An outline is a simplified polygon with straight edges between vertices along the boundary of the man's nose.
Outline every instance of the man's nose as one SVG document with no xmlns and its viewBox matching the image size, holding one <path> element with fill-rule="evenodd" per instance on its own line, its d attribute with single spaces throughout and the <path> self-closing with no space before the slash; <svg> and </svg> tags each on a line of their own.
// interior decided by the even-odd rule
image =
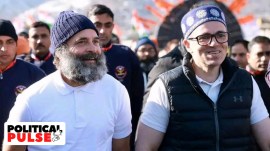
<svg viewBox="0 0 270 151">
<path fill-rule="evenodd" d="M 3 52 L 5 51 L 5 49 L 3 45 L 0 50 Z"/>
<path fill-rule="evenodd" d="M 241 60 L 241 57 L 238 53 L 235 57 L 235 59 L 239 60 L 240 58 Z"/>
<path fill-rule="evenodd" d="M 0 48 L 1 46 L 0 51 L 5 52 L 7 50 L 5 46 L 6 45 L 1 45 Z"/>
<path fill-rule="evenodd" d="M 261 58 L 261 60 L 265 61 L 266 59 L 268 62 L 269 58 L 268 56 L 264 54 Z"/>
<path fill-rule="evenodd" d="M 99 31 L 99 33 L 105 33 L 105 28 L 102 26 Z"/>
<path fill-rule="evenodd" d="M 210 40 L 209 46 L 214 46 L 219 44 L 215 37 L 213 35 L 211 38 L 211 42 Z"/>
<path fill-rule="evenodd" d="M 91 43 L 90 42 L 87 46 L 87 51 L 92 52 L 99 54 L 101 53 L 101 49 L 100 46 L 97 46 Z"/>
<path fill-rule="evenodd" d="M 148 53 L 150 52 L 146 51 L 145 50 L 144 55 L 148 56 L 150 54 Z"/>
<path fill-rule="evenodd" d="M 41 37 L 40 39 L 39 37 L 37 40 L 37 43 L 41 43 L 42 41 Z"/>
</svg>

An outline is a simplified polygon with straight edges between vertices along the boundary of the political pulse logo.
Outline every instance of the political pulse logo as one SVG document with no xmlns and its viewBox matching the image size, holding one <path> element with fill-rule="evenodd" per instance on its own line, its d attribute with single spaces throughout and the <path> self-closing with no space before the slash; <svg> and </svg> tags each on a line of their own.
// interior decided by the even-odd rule
<svg viewBox="0 0 270 151">
<path fill-rule="evenodd" d="M 65 123 L 63 122 L 11 122 L 6 122 L 4 126 L 4 144 L 9 145 L 65 145 L 66 137 L 65 133 L 66 135 Z"/>
</svg>

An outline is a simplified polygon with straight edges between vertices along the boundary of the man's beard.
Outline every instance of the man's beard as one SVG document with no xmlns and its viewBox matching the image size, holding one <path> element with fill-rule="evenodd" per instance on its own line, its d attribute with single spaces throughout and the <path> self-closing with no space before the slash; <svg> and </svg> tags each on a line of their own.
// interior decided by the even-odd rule
<svg viewBox="0 0 270 151">
<path fill-rule="evenodd" d="M 58 67 L 62 73 L 65 77 L 76 82 L 81 85 L 82 85 L 86 84 L 90 82 L 94 82 L 101 79 L 107 72 L 106 59 L 104 53 L 102 53 L 98 55 L 94 53 L 90 53 L 82 55 L 76 55 L 71 53 L 67 51 L 64 52 L 63 51 L 59 57 L 60 61 Z M 91 58 L 95 58 L 96 62 L 94 63 L 87 63 L 83 61 L 88 60 Z"/>
<path fill-rule="evenodd" d="M 150 58 L 152 59 L 142 60 L 140 62 L 140 66 L 143 71 L 148 75 L 148 74 L 154 66 L 157 60 L 156 58 Z"/>
</svg>

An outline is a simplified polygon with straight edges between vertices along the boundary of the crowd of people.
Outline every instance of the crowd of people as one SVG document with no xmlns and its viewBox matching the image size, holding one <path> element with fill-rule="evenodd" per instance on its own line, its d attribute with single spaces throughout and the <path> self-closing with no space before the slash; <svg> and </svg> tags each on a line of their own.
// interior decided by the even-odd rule
<svg viewBox="0 0 270 151">
<path fill-rule="evenodd" d="M 4 140 L 4 122 L 64 122 L 66 126 L 66 145 L 13 145 L 1 144 L 2 151 L 35 151 L 39 150 L 72 151 L 162 151 L 217 151 L 221 150 L 228 151 L 270 151 L 270 121 L 269 117 L 270 107 L 270 39 L 265 36 L 256 36 L 250 41 L 239 39 L 230 45 L 227 43 L 230 37 L 225 14 L 213 1 L 197 2 L 181 19 L 182 38 L 172 40 L 173 45 L 167 47 L 171 51 L 161 54 L 156 43 L 148 37 L 142 37 L 138 40 L 134 49 L 121 44 L 120 38 L 113 34 L 114 22 L 114 14 L 110 8 L 102 4 L 92 5 L 87 14 L 83 15 L 70 10 L 61 12 L 51 28 L 45 22 L 37 21 L 32 24 L 27 32 L 17 33 L 11 21 L 0 18 L 0 140 Z"/>
</svg>

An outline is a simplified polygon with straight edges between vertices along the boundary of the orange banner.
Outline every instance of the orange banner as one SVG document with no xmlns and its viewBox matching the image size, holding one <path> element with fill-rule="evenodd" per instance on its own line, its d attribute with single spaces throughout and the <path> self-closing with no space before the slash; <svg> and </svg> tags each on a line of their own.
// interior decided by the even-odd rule
<svg viewBox="0 0 270 151">
<path fill-rule="evenodd" d="M 235 13 L 240 13 L 241 10 L 246 6 L 247 2 L 247 0 L 234 0 L 229 7 L 230 10 Z"/>
<path fill-rule="evenodd" d="M 146 9 L 159 19 L 161 22 L 163 21 L 164 17 L 161 13 L 156 10 L 158 9 L 155 9 L 152 7 L 148 5 L 146 5 Z"/>
<path fill-rule="evenodd" d="M 161 8 L 166 10 L 166 13 L 168 13 L 173 9 L 175 5 L 170 3 L 165 0 L 154 0 L 155 3 L 157 7 Z"/>
<path fill-rule="evenodd" d="M 248 15 L 244 17 L 238 19 L 239 24 L 244 24 L 252 21 L 256 18 L 252 15 Z"/>
</svg>

